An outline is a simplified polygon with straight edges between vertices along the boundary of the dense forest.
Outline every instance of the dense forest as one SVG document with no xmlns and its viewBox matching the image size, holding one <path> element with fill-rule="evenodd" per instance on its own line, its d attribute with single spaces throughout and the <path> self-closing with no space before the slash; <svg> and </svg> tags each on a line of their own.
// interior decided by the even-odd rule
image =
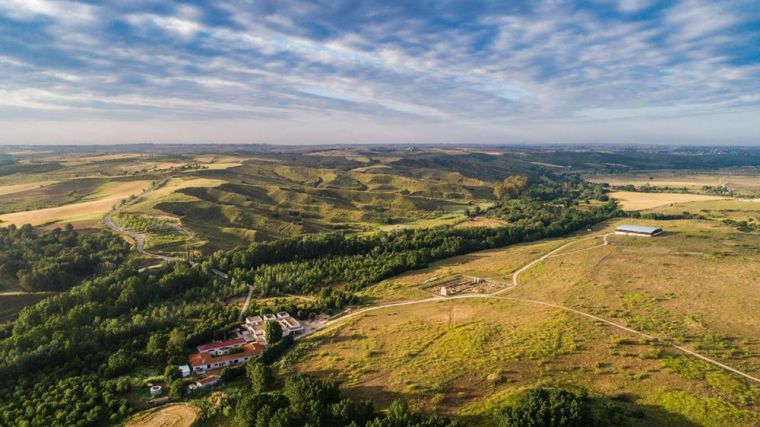
<svg viewBox="0 0 760 427">
<path fill-rule="evenodd" d="M 14 326 L 12 335 L 0 342 L 0 395 L 5 396 L 0 405 L 0 425 L 23 425 L 22 419 L 33 425 L 95 425 L 117 420 L 126 414 L 127 407 L 124 394 L 135 385 L 125 376 L 141 365 L 163 373 L 165 365 L 183 361 L 188 347 L 216 338 L 237 320 L 238 309 L 221 301 L 244 291 L 183 264 L 176 264 L 169 272 L 142 277 L 130 268 L 120 268 L 74 288 L 68 292 L 51 297 L 23 310 Z M 81 384 L 82 393 L 72 392 L 71 383 Z"/>
<path fill-rule="evenodd" d="M 129 250 L 129 245 L 121 238 L 111 233 L 103 231 L 96 233 L 80 234 L 69 225 L 46 232 L 35 231 L 29 224 L 18 228 L 11 225 L 0 229 L 0 277 L 19 281 L 21 287 L 33 291 L 59 291 L 66 290 L 86 277 L 93 274 L 107 271 L 122 263 Z"/>
</svg>

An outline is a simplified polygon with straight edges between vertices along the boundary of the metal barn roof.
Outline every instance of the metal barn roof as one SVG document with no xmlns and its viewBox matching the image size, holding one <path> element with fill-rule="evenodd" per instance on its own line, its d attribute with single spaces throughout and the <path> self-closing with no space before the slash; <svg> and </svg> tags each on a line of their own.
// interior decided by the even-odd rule
<svg viewBox="0 0 760 427">
<path fill-rule="evenodd" d="M 615 228 L 616 231 L 628 232 L 641 233 L 652 234 L 663 230 L 660 229 L 662 228 L 645 226 L 631 225 L 621 225 Z"/>
</svg>

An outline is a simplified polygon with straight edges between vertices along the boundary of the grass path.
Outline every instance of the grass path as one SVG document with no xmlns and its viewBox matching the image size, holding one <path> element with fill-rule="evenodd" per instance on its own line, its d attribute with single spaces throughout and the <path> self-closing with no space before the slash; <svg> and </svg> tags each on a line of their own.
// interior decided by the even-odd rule
<svg viewBox="0 0 760 427">
<path fill-rule="evenodd" d="M 382 309 L 428 303 L 462 299 L 492 299 L 513 301 L 546 306 L 562 310 L 600 322 L 635 335 L 651 339 L 656 338 L 648 334 L 583 311 L 549 302 L 515 297 L 508 297 L 499 295 L 518 286 L 519 275 L 535 265 L 553 256 L 565 255 L 556 253 L 570 246 L 580 242 L 600 237 L 599 235 L 571 241 L 524 265 L 513 274 L 513 285 L 492 294 L 459 295 L 450 297 L 436 296 L 424 299 L 398 302 L 363 308 L 355 311 L 345 311 L 340 315 L 318 325 L 296 338 L 301 339 L 318 331 L 343 322 L 347 320 L 368 312 Z M 670 341 L 669 345 L 680 351 L 728 371 L 760 384 L 760 379 L 696 352 L 674 342 Z M 599 245 L 574 251 L 568 253 L 588 250 L 609 245 L 608 237 L 611 233 L 601 236 L 604 242 Z"/>
<path fill-rule="evenodd" d="M 59 182 L 50 180 L 48 181 L 41 181 L 29 183 L 20 184 L 4 185 L 0 185 L 0 196 L 4 196 L 39 188 L 53 184 Z"/>
</svg>

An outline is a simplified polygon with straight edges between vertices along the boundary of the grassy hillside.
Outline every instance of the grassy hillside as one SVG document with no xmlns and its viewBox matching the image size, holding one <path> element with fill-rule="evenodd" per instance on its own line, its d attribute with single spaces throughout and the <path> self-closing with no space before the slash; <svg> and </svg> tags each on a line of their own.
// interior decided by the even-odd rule
<svg viewBox="0 0 760 427">
<path fill-rule="evenodd" d="M 648 340 L 567 312 L 523 301 L 479 300 L 446 300 L 382 309 L 359 316 L 307 339 L 281 366 L 341 380 L 350 395 L 370 399 L 385 406 L 395 397 L 403 395 L 422 409 L 460 415 L 461 419 L 478 424 L 487 423 L 492 411 L 514 401 L 525 389 L 540 385 L 583 386 L 597 396 L 614 400 L 627 425 L 754 425 L 759 422 L 760 388 L 738 377 L 672 349 L 667 344 L 671 339 L 758 377 L 760 342 L 756 315 L 760 296 L 752 278 L 760 276 L 760 237 L 707 221 L 642 221 L 665 228 L 666 234 L 652 240 L 613 236 L 609 246 L 596 247 L 602 239 L 586 241 L 570 247 L 521 274 L 518 287 L 502 295 L 510 297 L 551 302 L 592 313 L 653 335 L 657 340 Z M 510 274 L 526 262 L 576 238 L 540 242 L 457 257 L 379 284 L 365 292 L 380 302 L 428 298 L 432 295 L 420 289 L 423 282 L 431 278 L 463 274 L 510 282 Z"/>
<path fill-rule="evenodd" d="M 156 181 L 171 175 L 172 181 L 140 203 L 131 206 L 126 213 L 141 218 L 171 219 L 195 233 L 194 245 L 206 252 L 305 233 L 345 230 L 356 232 L 455 224 L 465 219 L 464 211 L 475 206 L 486 208 L 494 203 L 493 185 L 511 175 L 533 173 L 544 167 L 561 172 L 583 170 L 597 180 L 610 181 L 609 171 L 623 170 L 627 173 L 615 175 L 612 184 L 625 182 L 686 183 L 695 192 L 700 184 L 727 184 L 733 189 L 752 189 L 755 184 L 753 168 L 735 168 L 758 163 L 756 152 L 652 149 L 574 149 L 510 147 L 314 147 L 212 146 L 178 147 L 145 145 L 103 148 L 61 147 L 9 150 L 0 171 L 0 214 L 15 214 L 5 222 L 31 221 L 36 224 L 59 221 L 76 221 L 78 227 L 98 227 L 98 219 L 110 205 L 97 207 L 75 204 L 94 200 L 92 195 L 103 194 L 104 183 Z M 724 174 L 701 171 L 674 172 L 688 163 L 696 167 L 734 166 Z M 180 238 L 166 247 L 172 254 L 182 250 Z M 166 236 L 148 235 L 148 241 L 165 243 Z M 636 172 L 638 168 L 670 168 L 670 170 Z M 89 216 L 73 215 L 71 209 L 90 212 Z M 22 212 L 61 207 L 57 210 L 18 214 Z"/>
<path fill-rule="evenodd" d="M 433 224 L 440 219 L 453 224 L 464 219 L 464 210 L 476 205 L 485 205 L 493 199 L 493 182 L 474 177 L 484 168 L 483 164 L 475 167 L 472 161 L 463 164 L 453 161 L 436 166 L 442 169 L 424 169 L 418 164 L 396 165 L 400 160 L 369 156 L 361 159 L 330 156 L 291 155 L 243 160 L 241 165 L 222 170 L 202 170 L 183 173 L 147 199 L 129 208 L 126 212 L 138 215 L 167 215 L 177 218 L 212 247 L 229 247 L 250 242 L 314 232 L 328 232 L 337 230 L 366 231 L 386 226 L 412 223 Z M 511 173 L 508 164 L 501 166 L 500 173 Z"/>
</svg>

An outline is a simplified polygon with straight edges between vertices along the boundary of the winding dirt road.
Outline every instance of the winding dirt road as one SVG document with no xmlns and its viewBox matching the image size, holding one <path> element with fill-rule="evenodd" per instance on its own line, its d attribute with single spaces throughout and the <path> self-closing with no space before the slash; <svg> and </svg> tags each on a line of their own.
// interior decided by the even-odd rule
<svg viewBox="0 0 760 427">
<path fill-rule="evenodd" d="M 553 256 L 564 249 L 570 246 L 584 241 L 598 238 L 598 235 L 589 237 L 569 242 L 551 251 L 523 266 L 513 273 L 512 278 L 512 285 L 496 292 L 491 295 L 497 295 L 510 290 L 518 286 L 518 278 L 520 274 L 537 264 Z M 603 235 L 603 244 L 580 250 L 588 250 L 607 245 L 609 244 L 608 237 L 611 233 Z M 578 251 L 567 252 L 569 253 L 573 253 Z"/>
<path fill-rule="evenodd" d="M 154 253 L 145 250 L 145 235 L 137 232 L 126 229 L 118 225 L 113 219 L 113 214 L 117 213 L 141 200 L 154 191 L 161 187 L 173 177 L 169 176 L 161 180 L 155 184 L 148 190 L 131 200 L 115 209 L 104 217 L 104 222 L 107 227 L 118 233 L 129 237 L 134 240 L 137 252 L 144 255 L 159 259 L 166 262 L 184 261 L 184 258 L 167 256 Z M 177 225 L 178 230 L 192 236 L 189 231 Z M 157 267 L 152 265 L 150 268 Z"/>
</svg>

